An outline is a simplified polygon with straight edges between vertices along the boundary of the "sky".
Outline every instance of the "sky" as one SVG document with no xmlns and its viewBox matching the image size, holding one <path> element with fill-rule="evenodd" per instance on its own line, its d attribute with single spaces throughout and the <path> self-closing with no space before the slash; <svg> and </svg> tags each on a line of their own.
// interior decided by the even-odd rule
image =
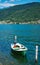
<svg viewBox="0 0 40 65">
<path fill-rule="evenodd" d="M 0 9 L 8 7 L 17 5 L 22 4 L 34 2 L 40 2 L 40 0 L 0 0 Z"/>
</svg>

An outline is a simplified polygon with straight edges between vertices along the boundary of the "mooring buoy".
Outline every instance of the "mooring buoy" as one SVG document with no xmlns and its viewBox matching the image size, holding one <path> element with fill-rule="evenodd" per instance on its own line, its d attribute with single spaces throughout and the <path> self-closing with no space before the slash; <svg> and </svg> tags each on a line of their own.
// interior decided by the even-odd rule
<svg viewBox="0 0 40 65">
<path fill-rule="evenodd" d="M 36 51 L 35 60 L 37 63 L 38 59 L 38 45 L 36 45 Z"/>
</svg>

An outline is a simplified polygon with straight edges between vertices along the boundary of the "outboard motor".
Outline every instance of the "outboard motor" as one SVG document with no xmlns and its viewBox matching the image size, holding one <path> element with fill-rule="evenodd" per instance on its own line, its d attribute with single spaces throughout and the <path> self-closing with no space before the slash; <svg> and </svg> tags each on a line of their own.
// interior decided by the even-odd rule
<svg viewBox="0 0 40 65">
<path fill-rule="evenodd" d="M 15 36 L 14 40 L 14 44 L 18 43 L 17 42 L 17 36 Z"/>
</svg>

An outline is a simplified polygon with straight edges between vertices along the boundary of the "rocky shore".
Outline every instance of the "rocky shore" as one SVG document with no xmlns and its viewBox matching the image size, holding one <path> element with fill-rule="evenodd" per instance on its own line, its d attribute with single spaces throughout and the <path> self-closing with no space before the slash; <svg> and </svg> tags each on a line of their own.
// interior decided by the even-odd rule
<svg viewBox="0 0 40 65">
<path fill-rule="evenodd" d="M 0 24 L 40 24 L 40 20 L 36 21 L 34 21 L 28 22 L 12 22 L 10 21 L 11 22 L 4 21 L 0 21 Z"/>
</svg>

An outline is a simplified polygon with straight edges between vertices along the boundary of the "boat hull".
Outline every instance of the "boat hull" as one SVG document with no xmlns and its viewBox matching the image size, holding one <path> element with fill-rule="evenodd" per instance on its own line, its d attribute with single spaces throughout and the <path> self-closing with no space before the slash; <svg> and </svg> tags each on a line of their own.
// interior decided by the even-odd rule
<svg viewBox="0 0 40 65">
<path fill-rule="evenodd" d="M 12 49 L 11 50 L 13 54 L 15 54 L 25 56 L 26 55 L 26 51 L 16 51 Z"/>
</svg>

